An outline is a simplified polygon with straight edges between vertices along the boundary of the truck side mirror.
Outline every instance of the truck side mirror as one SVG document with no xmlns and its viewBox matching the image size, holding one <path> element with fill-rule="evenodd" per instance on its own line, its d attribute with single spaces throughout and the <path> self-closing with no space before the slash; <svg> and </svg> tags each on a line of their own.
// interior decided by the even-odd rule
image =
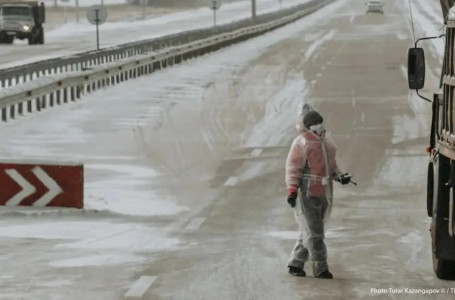
<svg viewBox="0 0 455 300">
<path fill-rule="evenodd" d="M 42 2 L 39 7 L 39 17 L 40 23 L 45 23 L 45 7 L 43 2 Z"/>
<path fill-rule="evenodd" d="M 410 89 L 421 89 L 424 87 L 425 79 L 425 61 L 424 52 L 423 48 L 410 48 L 408 52 L 408 84 Z"/>
</svg>

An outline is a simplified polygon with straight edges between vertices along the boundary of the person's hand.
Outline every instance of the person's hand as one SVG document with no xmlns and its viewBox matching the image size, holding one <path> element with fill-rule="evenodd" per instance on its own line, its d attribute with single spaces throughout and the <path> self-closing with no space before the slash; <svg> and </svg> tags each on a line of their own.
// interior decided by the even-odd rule
<svg viewBox="0 0 455 300">
<path fill-rule="evenodd" d="M 287 200 L 288 204 L 293 208 L 294 208 L 296 204 L 297 194 L 297 186 L 293 185 L 291 185 L 288 189 L 288 193 Z"/>
<path fill-rule="evenodd" d="M 296 203 L 297 196 L 297 192 L 290 192 L 292 193 L 288 194 L 287 201 L 289 205 L 293 208 L 295 207 Z"/>
<path fill-rule="evenodd" d="M 343 185 L 347 184 L 351 182 L 351 177 L 353 176 L 349 175 L 351 174 L 345 173 L 341 175 L 340 175 L 338 179 L 339 179 L 338 181 Z"/>
</svg>

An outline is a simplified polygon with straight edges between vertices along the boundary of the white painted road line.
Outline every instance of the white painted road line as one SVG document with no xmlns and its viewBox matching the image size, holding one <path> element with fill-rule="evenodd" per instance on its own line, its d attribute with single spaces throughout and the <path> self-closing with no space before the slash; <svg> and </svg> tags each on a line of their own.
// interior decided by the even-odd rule
<svg viewBox="0 0 455 300">
<path fill-rule="evenodd" d="M 237 183 L 237 177 L 229 177 L 227 181 L 226 181 L 224 185 L 227 186 L 235 186 Z"/>
<path fill-rule="evenodd" d="M 189 223 L 185 229 L 185 231 L 195 231 L 205 222 L 206 218 L 204 217 L 196 217 Z"/>
<path fill-rule="evenodd" d="M 254 157 L 258 157 L 263 151 L 263 149 L 259 148 L 255 149 L 250 153 L 250 156 Z"/>
<path fill-rule="evenodd" d="M 154 276 L 141 276 L 125 295 L 126 298 L 141 298 L 145 292 L 146 292 L 156 279 L 158 277 Z"/>
</svg>

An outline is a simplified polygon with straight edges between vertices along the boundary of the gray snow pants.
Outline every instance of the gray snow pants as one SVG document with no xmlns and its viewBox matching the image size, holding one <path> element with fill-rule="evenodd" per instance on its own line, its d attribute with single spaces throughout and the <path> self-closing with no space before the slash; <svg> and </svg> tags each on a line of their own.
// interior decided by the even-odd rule
<svg viewBox="0 0 455 300">
<path fill-rule="evenodd" d="M 300 234 L 292 251 L 288 264 L 288 266 L 303 268 L 305 263 L 308 261 L 311 254 L 311 258 L 313 271 L 313 275 L 316 276 L 328 270 L 326 246 L 324 242 L 324 216 L 328 206 L 328 200 L 324 197 L 307 197 L 301 196 L 294 210 L 294 215 L 299 226 Z"/>
</svg>

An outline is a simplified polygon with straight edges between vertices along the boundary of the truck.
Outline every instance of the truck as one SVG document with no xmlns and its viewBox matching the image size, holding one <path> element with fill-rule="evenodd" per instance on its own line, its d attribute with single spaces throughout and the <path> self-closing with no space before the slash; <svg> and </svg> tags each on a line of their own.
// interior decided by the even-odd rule
<svg viewBox="0 0 455 300">
<path fill-rule="evenodd" d="M 420 97 L 432 103 L 431 126 L 427 151 L 429 155 L 427 174 L 427 183 L 426 203 L 427 213 L 431 220 L 430 228 L 433 269 L 438 279 L 455 280 L 455 206 L 454 202 L 455 184 L 455 105 L 454 101 L 455 91 L 455 0 L 440 0 L 441 16 L 444 23 L 444 33 L 437 37 L 427 37 L 417 40 L 412 48 L 408 48 L 408 82 L 409 88 L 415 90 Z M 445 42 L 444 55 L 441 65 L 441 71 L 439 85 L 439 90 L 434 93 L 432 98 L 427 98 L 419 94 L 419 90 L 423 88 L 425 81 L 425 57 L 423 48 L 416 47 L 419 41 L 434 38 L 444 37 Z"/>
<path fill-rule="evenodd" d="M 40 44 L 44 44 L 44 33 L 43 24 L 45 21 L 45 6 L 43 2 L 36 1 L 6 0 L 0 0 L 0 43 L 11 44 L 13 43 L 14 39 L 28 39 L 28 45 Z"/>
</svg>

